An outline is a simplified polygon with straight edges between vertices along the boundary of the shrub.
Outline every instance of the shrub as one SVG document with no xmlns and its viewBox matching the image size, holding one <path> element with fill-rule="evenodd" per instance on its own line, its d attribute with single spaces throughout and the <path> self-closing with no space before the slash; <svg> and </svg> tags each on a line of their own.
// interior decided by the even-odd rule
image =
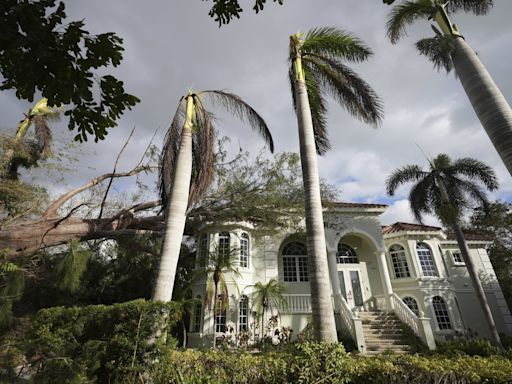
<svg viewBox="0 0 512 384">
<path fill-rule="evenodd" d="M 142 299 L 130 302 L 108 306 L 101 305 L 69 308 L 59 307 L 43 309 L 36 314 L 20 345 L 31 364 L 31 369 L 35 374 L 34 380 L 39 383 L 69 383 L 89 381 L 108 382 L 129 382 L 149 370 L 150 366 L 161 354 L 165 354 L 167 349 L 173 346 L 173 341 L 154 337 L 169 328 L 176 322 L 177 311 L 174 303 L 147 302 Z"/>
</svg>

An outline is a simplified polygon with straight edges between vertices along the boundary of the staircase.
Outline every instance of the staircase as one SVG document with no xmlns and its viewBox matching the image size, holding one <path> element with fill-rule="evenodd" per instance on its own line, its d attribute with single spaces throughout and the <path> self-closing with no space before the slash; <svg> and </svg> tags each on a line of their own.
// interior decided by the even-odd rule
<svg viewBox="0 0 512 384">
<path fill-rule="evenodd" d="M 402 323 L 394 313 L 372 311 L 374 312 L 360 312 L 359 316 L 362 321 L 364 335 L 367 355 L 377 355 L 386 351 L 391 351 L 397 354 L 404 354 L 408 353 L 409 348 L 404 339 L 404 335 L 401 327 Z"/>
</svg>

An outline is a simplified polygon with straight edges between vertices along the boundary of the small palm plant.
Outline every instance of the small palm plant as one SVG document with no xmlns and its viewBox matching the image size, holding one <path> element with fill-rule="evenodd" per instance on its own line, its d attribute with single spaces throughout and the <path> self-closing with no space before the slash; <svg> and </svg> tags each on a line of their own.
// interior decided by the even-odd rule
<svg viewBox="0 0 512 384">
<path fill-rule="evenodd" d="M 352 115 L 371 125 L 377 125 L 382 117 L 382 104 L 373 89 L 352 70 L 344 62 L 360 62 L 366 60 L 373 52 L 356 36 L 338 29 L 325 27 L 311 30 L 304 38 L 298 33 L 290 37 L 289 56 L 289 76 L 298 123 L 300 150 L 305 196 L 307 243 L 309 257 L 312 310 L 315 336 L 318 341 L 337 342 L 337 337 L 328 276 L 328 269 L 317 159 L 317 153 L 323 155 L 330 147 L 327 132 L 327 103 L 325 96 L 330 95 Z"/>
<path fill-rule="evenodd" d="M 223 247 L 217 247 L 214 251 L 209 254 L 207 265 L 205 271 L 207 278 L 207 301 L 208 309 L 211 310 L 211 316 L 214 321 L 213 328 L 213 347 L 216 347 L 216 317 L 219 312 L 226 311 L 229 307 L 229 293 L 227 281 L 228 276 L 239 278 L 241 275 L 238 269 L 238 258 L 239 250 L 235 248 L 231 249 L 227 249 Z M 234 278 L 232 284 L 236 285 Z"/>
<path fill-rule="evenodd" d="M 421 19 L 434 19 L 440 29 L 433 26 L 436 36 L 418 41 L 416 46 L 420 53 L 430 59 L 438 70 L 443 69 L 449 72 L 454 69 L 468 97 L 477 116 L 495 148 L 511 175 L 512 173 L 512 111 L 508 103 L 475 52 L 467 43 L 456 25 L 451 22 L 448 14 L 461 10 L 478 15 L 484 15 L 490 11 L 493 6 L 493 0 L 406 0 L 393 7 L 387 23 L 387 35 L 394 45 L 406 32 L 406 27 Z M 392 4 L 395 0 L 384 0 L 388 4 Z"/>
<path fill-rule="evenodd" d="M 409 196 L 410 206 L 415 217 L 421 224 L 423 215 L 428 214 L 433 214 L 439 218 L 443 224 L 453 230 L 463 259 L 465 263 L 474 288 L 488 324 L 490 328 L 493 341 L 496 345 L 501 347 L 501 342 L 483 288 L 473 261 L 469 255 L 469 251 L 460 224 L 463 213 L 474 202 L 486 209 L 488 205 L 487 197 L 478 184 L 482 184 L 490 191 L 496 190 L 498 185 L 495 173 L 489 166 L 477 160 L 470 158 L 463 158 L 453 161 L 446 154 L 441 154 L 429 162 L 430 167 L 429 171 L 423 171 L 418 165 L 408 165 L 393 172 L 388 178 L 386 182 L 387 193 L 392 197 L 399 185 L 411 182 L 415 183 L 411 189 Z"/>
<path fill-rule="evenodd" d="M 231 93 L 215 90 L 199 92 L 190 92 L 180 100 L 170 128 L 167 133 L 162 153 L 162 161 L 160 175 L 160 187 L 162 202 L 165 212 L 166 221 L 162 249 L 153 299 L 165 301 L 171 300 L 187 212 L 187 208 L 201 198 L 211 183 L 214 175 L 214 158 L 215 131 L 211 113 L 206 110 L 203 103 L 204 98 L 209 98 L 211 102 L 223 106 L 227 111 L 245 121 L 258 131 L 273 152 L 273 140 L 265 122 L 260 115 L 239 97 Z"/>
<path fill-rule="evenodd" d="M 265 335 L 264 334 L 265 323 L 267 311 L 270 309 L 272 312 L 272 308 L 276 308 L 279 314 L 279 308 L 287 308 L 288 304 L 284 296 L 286 289 L 285 285 L 279 282 L 275 279 L 270 279 L 266 284 L 259 282 L 253 285 L 252 300 L 255 311 L 258 317 L 261 317 L 261 339 L 263 340 Z"/>
</svg>

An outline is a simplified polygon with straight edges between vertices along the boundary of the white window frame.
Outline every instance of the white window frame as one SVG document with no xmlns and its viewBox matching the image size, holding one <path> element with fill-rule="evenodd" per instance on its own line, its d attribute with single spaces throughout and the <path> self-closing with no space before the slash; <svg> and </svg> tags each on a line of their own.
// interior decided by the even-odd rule
<svg viewBox="0 0 512 384">
<path fill-rule="evenodd" d="M 197 257 L 196 258 L 196 268 L 204 268 L 208 263 L 208 256 L 209 246 L 208 248 L 209 241 L 209 237 L 207 234 L 204 234 L 200 235 L 196 252 Z"/>
<path fill-rule="evenodd" d="M 453 325 L 446 300 L 440 296 L 435 296 L 431 298 L 432 311 L 436 320 L 437 329 L 441 331 L 448 331 L 453 330 Z"/>
<path fill-rule="evenodd" d="M 336 260 L 337 264 L 358 264 L 359 262 L 358 256 L 354 248 L 346 244 L 341 242 L 341 239 L 338 243 L 337 251 L 336 256 Z"/>
<path fill-rule="evenodd" d="M 222 295 L 219 295 L 218 298 L 217 307 L 215 313 L 215 319 L 214 317 L 215 323 L 214 325 L 215 329 L 215 333 L 223 333 L 226 331 L 227 321 L 227 310 L 224 306 Z"/>
<path fill-rule="evenodd" d="M 429 245 L 424 242 L 417 242 L 415 248 L 422 274 L 423 277 L 440 277 L 439 273 L 432 250 Z"/>
<path fill-rule="evenodd" d="M 200 333 L 201 331 L 202 322 L 203 318 L 203 308 L 201 296 L 198 295 L 196 298 L 197 302 L 195 303 L 194 310 L 194 314 L 192 320 L 192 332 L 195 333 Z"/>
<path fill-rule="evenodd" d="M 231 234 L 228 232 L 220 232 L 218 235 L 217 247 L 218 247 L 217 251 L 220 253 L 218 254 L 226 252 L 228 256 L 231 252 Z"/>
<path fill-rule="evenodd" d="M 456 250 L 452 250 L 448 251 L 449 254 L 451 258 L 451 260 L 454 266 L 465 266 L 465 263 L 462 257 L 462 254 L 460 250 L 458 249 Z M 459 257 L 455 256 L 458 255 Z"/>
<path fill-rule="evenodd" d="M 286 254 L 286 251 L 289 246 L 298 244 L 302 246 L 307 253 L 307 249 L 305 244 L 298 242 L 289 242 L 283 249 L 282 255 L 283 277 L 283 281 L 288 283 L 303 282 L 309 282 L 308 256 L 301 254 L 298 255 Z"/>
<path fill-rule="evenodd" d="M 239 301 L 238 326 L 239 332 L 244 331 L 248 331 L 249 329 L 249 300 L 247 296 L 243 295 L 244 296 L 241 296 Z"/>
<path fill-rule="evenodd" d="M 393 271 L 394 277 L 395 279 L 410 278 L 411 274 L 408 264 L 405 249 L 404 247 L 398 244 L 393 244 L 389 249 L 390 258 L 391 264 Z"/>
<path fill-rule="evenodd" d="M 240 247 L 239 264 L 241 268 L 249 268 L 250 264 L 250 239 L 248 234 L 244 232 L 240 236 Z"/>
<path fill-rule="evenodd" d="M 420 317 L 420 312 L 418 303 L 416 299 L 410 296 L 406 296 L 402 298 L 402 300 L 407 307 L 418 317 Z M 408 303 L 409 301 L 409 305 Z"/>
</svg>

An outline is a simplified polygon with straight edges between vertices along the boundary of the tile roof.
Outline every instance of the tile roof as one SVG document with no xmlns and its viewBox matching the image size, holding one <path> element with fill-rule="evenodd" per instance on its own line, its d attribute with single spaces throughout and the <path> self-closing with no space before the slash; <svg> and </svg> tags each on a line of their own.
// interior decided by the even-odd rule
<svg viewBox="0 0 512 384">
<path fill-rule="evenodd" d="M 474 234 L 464 233 L 465 240 L 468 241 L 492 241 L 494 240 L 494 236 L 490 235 L 480 234 Z M 447 233 L 447 240 L 456 240 L 455 237 L 454 233 Z"/>
<path fill-rule="evenodd" d="M 427 232 L 436 231 L 441 231 L 443 228 L 438 227 L 407 223 L 403 222 L 397 222 L 387 226 L 383 226 L 382 230 L 383 234 L 394 233 L 404 231 L 424 231 L 422 232 L 429 231 Z"/>
<path fill-rule="evenodd" d="M 377 204 L 363 203 L 343 202 L 333 202 L 329 204 L 331 204 L 339 208 L 386 208 L 389 206 L 385 204 Z"/>
</svg>

